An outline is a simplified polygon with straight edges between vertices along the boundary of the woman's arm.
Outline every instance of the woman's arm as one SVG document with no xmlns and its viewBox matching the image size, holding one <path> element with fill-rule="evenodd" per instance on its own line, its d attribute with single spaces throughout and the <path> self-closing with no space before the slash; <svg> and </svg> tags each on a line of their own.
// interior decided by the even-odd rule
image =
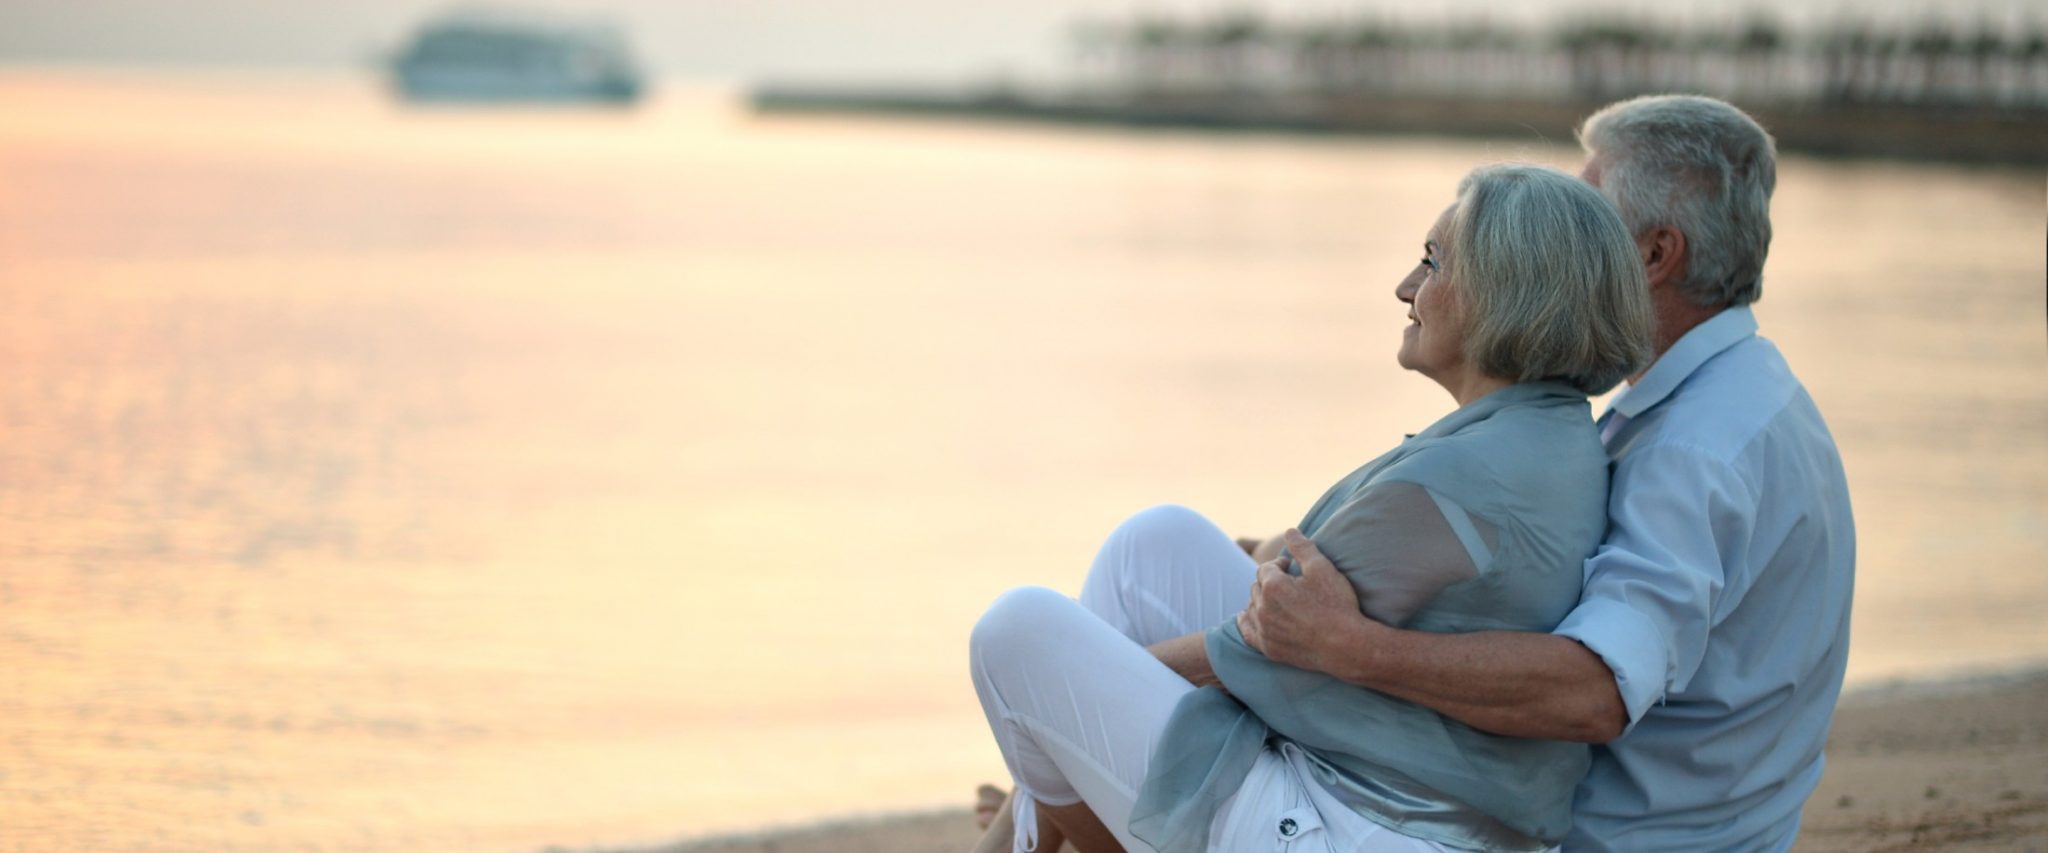
<svg viewBox="0 0 2048 853">
<path fill-rule="evenodd" d="M 1303 573 L 1292 577 L 1276 566 L 1261 566 L 1250 604 L 1237 623 L 1248 644 L 1273 660 L 1311 670 L 1412 701 L 1484 731 L 1502 735 L 1600 743 L 1618 737 L 1626 725 L 1626 712 L 1611 671 L 1597 655 L 1569 638 L 1549 634 L 1503 631 L 1445 634 L 1400 630 L 1368 619 L 1359 611 L 1355 589 L 1310 540 L 1292 529 L 1285 534 L 1288 548 Z"/>
<path fill-rule="evenodd" d="M 1248 549 L 1249 556 L 1256 563 L 1263 564 L 1283 555 L 1285 542 L 1283 536 L 1277 534 L 1258 542 L 1254 547 Z"/>
</svg>

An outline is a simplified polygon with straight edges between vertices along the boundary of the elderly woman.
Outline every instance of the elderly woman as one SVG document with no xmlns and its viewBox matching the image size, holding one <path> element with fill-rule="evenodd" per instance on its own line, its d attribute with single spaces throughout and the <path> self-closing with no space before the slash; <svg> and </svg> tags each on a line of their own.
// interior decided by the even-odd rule
<svg viewBox="0 0 2048 853">
<path fill-rule="evenodd" d="M 1291 554 L 1259 567 L 1217 527 L 1185 508 L 1152 508 L 1124 522 L 1103 547 L 1077 601 L 1038 587 L 1013 590 L 994 603 L 972 632 L 971 655 L 975 687 L 1014 782 L 1015 849 L 1049 851 L 1070 840 L 1081 850 L 1542 850 L 1557 844 L 1569 827 L 1572 790 L 1588 764 L 1584 745 L 1490 736 L 1405 701 L 1265 658 L 1241 631 L 1238 617 L 1270 583 L 1300 583 L 1355 600 L 1364 613 L 1384 622 L 1429 631 L 1550 630 L 1579 599 L 1581 563 L 1605 530 L 1607 463 L 1585 397 L 1607 390 L 1650 358 L 1651 316 L 1636 246 L 1610 203 L 1583 182 L 1550 169 L 1511 165 L 1473 171 L 1428 235 L 1420 264 L 1394 291 L 1409 313 L 1398 363 L 1437 382 L 1457 401 L 1458 409 L 1336 483 L 1287 536 Z M 1002 815 L 981 847 L 1011 844 L 1009 815 Z"/>
</svg>

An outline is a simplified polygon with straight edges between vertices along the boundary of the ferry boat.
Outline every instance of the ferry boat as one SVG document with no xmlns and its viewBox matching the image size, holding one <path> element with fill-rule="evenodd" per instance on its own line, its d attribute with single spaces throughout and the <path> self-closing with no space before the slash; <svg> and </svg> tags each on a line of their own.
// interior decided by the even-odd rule
<svg viewBox="0 0 2048 853">
<path fill-rule="evenodd" d="M 425 102 L 587 102 L 626 105 L 638 100 L 646 85 L 618 30 L 606 24 L 557 19 L 533 14 L 498 11 L 468 11 L 429 21 L 393 59 L 391 70 L 397 93 L 406 100 Z"/>
</svg>

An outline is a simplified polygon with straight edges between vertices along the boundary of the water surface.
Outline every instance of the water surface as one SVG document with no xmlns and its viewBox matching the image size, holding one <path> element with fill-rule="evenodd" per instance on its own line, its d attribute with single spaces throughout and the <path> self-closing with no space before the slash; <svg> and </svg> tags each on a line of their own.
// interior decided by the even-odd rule
<svg viewBox="0 0 2048 853">
<path fill-rule="evenodd" d="M 366 84 L 331 78 L 165 77 L 11 70 L 0 80 L 0 633 L 0 849 L 495 849 L 645 840 L 857 811 L 953 804 L 1001 770 L 964 675 L 966 630 L 990 597 L 1021 582 L 1076 589 L 1096 542 L 1120 517 L 1153 502 L 1184 502 L 1247 534 L 1289 525 L 1330 482 L 1451 408 L 1448 396 L 1392 364 L 1406 310 L 1390 294 L 1461 174 L 1479 162 L 1512 158 L 1573 165 L 1563 145 L 1111 133 L 1042 127 L 749 117 L 722 91 L 674 89 L 638 113 L 403 111 Z M 2048 598 L 2048 341 L 2044 341 L 2043 174 L 1785 158 L 1762 323 L 1806 380 L 1842 442 L 1862 533 L 1852 682 L 2014 663 L 2043 649 Z"/>
</svg>

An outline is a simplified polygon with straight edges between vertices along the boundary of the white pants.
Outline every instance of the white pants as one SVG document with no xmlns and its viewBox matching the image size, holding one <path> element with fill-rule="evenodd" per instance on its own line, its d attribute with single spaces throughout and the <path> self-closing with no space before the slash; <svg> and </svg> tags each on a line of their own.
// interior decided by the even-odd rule
<svg viewBox="0 0 2048 853">
<path fill-rule="evenodd" d="M 1128 835 L 1128 820 L 1155 744 L 1179 699 L 1196 688 L 1152 657 L 1145 646 L 1212 627 L 1234 617 L 1247 605 L 1256 567 L 1230 537 L 1196 512 L 1166 505 L 1141 512 L 1118 527 L 1098 553 L 1078 602 L 1046 588 L 1020 588 L 1001 595 L 974 628 L 970 646 L 971 668 L 981 703 L 1017 789 L 1018 850 L 1035 848 L 1034 801 L 1056 806 L 1085 802 L 1128 850 L 1152 849 Z M 1436 845 L 1399 835 L 1340 807 L 1333 807 L 1305 771 L 1305 757 L 1268 750 L 1211 828 L 1211 848 L 1232 851 L 1277 850 L 1437 851 Z"/>
</svg>

